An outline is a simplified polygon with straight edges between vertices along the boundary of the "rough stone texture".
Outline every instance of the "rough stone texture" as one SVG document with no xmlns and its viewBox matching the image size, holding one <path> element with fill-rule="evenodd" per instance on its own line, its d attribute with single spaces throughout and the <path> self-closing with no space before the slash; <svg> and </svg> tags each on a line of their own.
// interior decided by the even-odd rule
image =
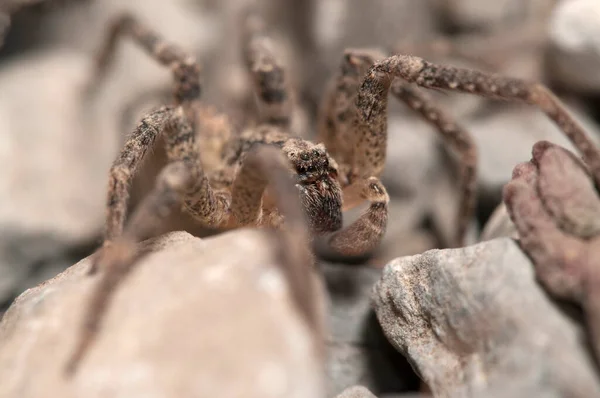
<svg viewBox="0 0 600 398">
<path fill-rule="evenodd" d="M 559 2 L 555 8 L 550 21 L 549 32 L 549 63 L 553 78 L 571 89 L 589 93 L 598 93 L 600 89 L 600 77 L 598 73 L 600 66 L 600 3 L 595 0 L 564 0 Z"/>
<path fill-rule="evenodd" d="M 383 334 L 370 304 L 370 291 L 381 274 L 381 269 L 357 265 L 321 263 L 328 294 L 328 323 L 329 335 L 327 339 L 328 356 L 327 365 L 328 384 L 327 395 L 332 397 L 349 387 L 359 384 L 368 388 L 376 394 L 401 392 L 413 390 L 419 385 L 416 376 L 404 358 L 392 347 Z"/>
<path fill-rule="evenodd" d="M 532 264 L 512 240 L 504 238 L 486 242 L 460 249 L 430 251 L 416 256 L 401 258 L 387 265 L 380 280 L 375 286 L 372 297 L 376 312 L 385 334 L 395 347 L 407 356 L 415 369 L 430 387 L 434 396 L 485 396 L 484 391 L 495 391 L 493 396 L 588 397 L 600 394 L 600 385 L 589 353 L 582 343 L 582 327 L 550 301 L 535 281 Z M 508 395 L 497 392 L 508 391 Z"/>
<path fill-rule="evenodd" d="M 348 388 L 338 395 L 337 398 L 375 398 L 377 397 L 373 394 L 366 388 L 362 386 L 354 386 L 349 388 Z"/>
<path fill-rule="evenodd" d="M 71 351 L 87 297 L 97 277 L 86 276 L 91 260 L 83 260 L 56 277 L 22 294 L 4 316 L 0 324 L 0 396 L 21 398 L 45 396 L 70 397 L 78 396 L 95 397 L 123 396 L 132 397 L 214 396 L 225 397 L 323 397 L 321 367 L 314 343 L 314 337 L 292 302 L 285 280 L 276 265 L 265 236 L 261 232 L 245 230 L 222 235 L 213 239 L 200 240 L 182 232 L 170 234 L 144 244 L 150 251 L 115 294 L 105 319 L 101 334 L 71 382 L 63 378 L 62 367 Z"/>
</svg>

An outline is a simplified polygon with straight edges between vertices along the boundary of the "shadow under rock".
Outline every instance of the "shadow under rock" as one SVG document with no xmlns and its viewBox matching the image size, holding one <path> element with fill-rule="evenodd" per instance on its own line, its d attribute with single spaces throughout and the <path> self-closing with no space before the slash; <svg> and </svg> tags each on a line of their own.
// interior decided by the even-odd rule
<svg viewBox="0 0 600 398">
<path fill-rule="evenodd" d="M 35 286 L 44 281 L 53 277 L 75 263 L 93 253 L 100 244 L 100 239 L 93 238 L 83 243 L 73 244 L 62 240 L 54 234 L 41 232 L 32 233 L 13 228 L 2 228 L 0 235 L 0 298 L 0 314 L 7 310 L 17 296 L 27 289 Z"/>
<path fill-rule="evenodd" d="M 363 385 L 375 394 L 396 393 L 418 391 L 421 382 L 406 359 L 387 340 L 372 308 L 370 298 L 373 285 L 379 280 L 382 270 L 367 266 L 320 262 L 328 294 L 328 320 L 330 336 L 327 342 L 328 348 L 328 358 L 327 367 L 329 384 L 328 395 L 335 396 L 346 388 L 355 385 Z"/>
</svg>

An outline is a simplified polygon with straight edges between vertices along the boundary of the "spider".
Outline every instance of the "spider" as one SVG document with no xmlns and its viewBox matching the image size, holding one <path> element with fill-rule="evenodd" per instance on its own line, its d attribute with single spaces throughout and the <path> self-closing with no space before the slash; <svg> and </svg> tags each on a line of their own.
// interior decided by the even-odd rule
<svg viewBox="0 0 600 398">
<path fill-rule="evenodd" d="M 325 93 L 318 122 L 318 143 L 296 137 L 289 131 L 291 110 L 295 106 L 285 71 L 271 44 L 263 22 L 257 14 L 249 11 L 243 16 L 243 54 L 251 79 L 258 111 L 257 121 L 239 132 L 234 130 L 229 119 L 201 102 L 200 67 L 193 57 L 166 41 L 132 15 L 121 15 L 113 22 L 98 58 L 96 76 L 105 76 L 120 37 L 130 37 L 159 63 L 170 68 L 174 78 L 174 103 L 148 112 L 134 130 L 110 170 L 104 247 L 96 254 L 93 270 L 100 269 L 102 273 L 87 309 L 80 336 L 66 370 L 74 371 L 95 337 L 111 293 L 135 262 L 135 244 L 155 231 L 173 210 L 181 208 L 199 224 L 221 230 L 250 226 L 279 228 L 289 234 L 291 210 L 283 211 L 291 192 L 298 196 L 309 233 L 297 235 L 297 242 L 287 241 L 290 246 L 305 247 L 312 236 L 326 235 L 329 246 L 343 255 L 360 255 L 373 250 L 381 240 L 386 228 L 389 196 L 379 178 L 384 168 L 387 142 L 387 103 L 389 92 L 435 126 L 447 144 L 460 155 L 460 201 L 454 245 L 461 246 L 474 209 L 477 153 L 470 135 L 410 84 L 429 88 L 455 90 L 495 98 L 517 101 L 539 106 L 556 123 L 584 154 L 593 170 L 600 171 L 600 160 L 584 132 L 565 110 L 560 101 L 541 85 L 477 71 L 433 64 L 417 57 L 405 55 L 387 55 L 377 50 L 351 49 L 345 51 L 339 71 Z M 157 176 L 154 188 L 137 207 L 125 224 L 128 188 L 143 159 L 160 137 L 166 149 L 168 163 Z M 369 203 L 367 210 L 351 224 L 342 229 L 342 212 L 365 201 Z M 274 177 L 282 172 L 292 177 L 293 184 Z M 277 151 L 264 151 L 263 145 Z M 290 252 L 306 253 L 304 249 Z"/>
</svg>

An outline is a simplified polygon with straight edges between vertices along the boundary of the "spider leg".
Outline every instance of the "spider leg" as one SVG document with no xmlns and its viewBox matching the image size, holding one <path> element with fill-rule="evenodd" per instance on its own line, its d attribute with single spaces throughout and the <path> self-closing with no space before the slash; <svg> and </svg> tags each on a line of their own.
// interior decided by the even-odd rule
<svg viewBox="0 0 600 398">
<path fill-rule="evenodd" d="M 354 222 L 341 230 L 334 233 L 329 237 L 328 242 L 329 246 L 337 252 L 344 255 L 355 256 L 362 255 L 371 251 L 380 243 L 386 230 L 388 217 L 388 207 L 389 197 L 385 188 L 379 179 L 375 177 L 371 177 L 366 179 L 362 179 L 349 186 L 348 189 L 357 191 L 362 199 L 370 202 L 368 209 Z M 344 190 L 344 196 L 346 196 L 346 190 Z"/>
<path fill-rule="evenodd" d="M 464 239 L 476 207 L 477 185 L 477 148 L 470 134 L 465 130 L 443 111 L 435 106 L 427 97 L 405 82 L 400 80 L 396 80 L 392 83 L 391 91 L 394 96 L 404 102 L 409 108 L 418 113 L 428 122 L 434 126 L 446 144 L 460 156 L 460 178 L 459 182 L 460 196 L 457 218 L 457 227 L 454 242 L 457 247 L 464 245 Z"/>
<path fill-rule="evenodd" d="M 313 261 L 310 252 L 304 217 L 300 209 L 298 194 L 289 181 L 289 166 L 280 154 L 274 156 L 270 149 L 252 150 L 247 154 L 234 182 L 232 200 L 227 193 L 214 192 L 202 168 L 199 152 L 195 143 L 195 133 L 182 108 L 178 106 L 165 124 L 164 133 L 169 163 L 159 175 L 154 189 L 142 202 L 135 211 L 120 237 L 103 251 L 96 259 L 102 263 L 103 273 L 90 298 L 80 336 L 74 351 L 67 365 L 67 374 L 72 374 L 93 342 L 112 295 L 122 279 L 130 272 L 136 263 L 136 242 L 156 233 L 165 217 L 181 205 L 195 218 L 206 225 L 216 227 L 231 225 L 262 223 L 262 195 L 268 183 L 272 184 L 279 210 L 286 220 L 283 234 L 278 234 L 275 239 L 286 249 L 278 252 L 291 286 L 292 291 L 301 311 L 312 325 L 317 329 L 316 305 L 307 290 L 310 282 L 304 268 Z"/>
<path fill-rule="evenodd" d="M 126 215 L 128 196 L 128 189 L 148 150 L 152 148 L 157 138 L 161 133 L 172 111 L 170 107 L 162 107 L 146 115 L 135 129 L 111 167 L 109 174 L 109 179 L 107 203 L 107 219 L 105 229 L 105 242 L 109 242 L 121 235 Z"/>
<path fill-rule="evenodd" d="M 345 185 L 349 184 L 347 180 L 354 158 L 356 137 L 353 128 L 355 109 L 355 102 L 361 79 L 376 59 L 383 59 L 385 54 L 376 50 L 349 49 L 345 51 L 340 66 L 339 71 L 329 84 L 322 103 L 318 121 L 318 140 L 324 143 L 328 151 L 339 164 L 341 181 Z"/>
<path fill-rule="evenodd" d="M 260 211 L 261 196 L 268 184 L 273 190 L 275 203 L 279 213 L 283 215 L 285 222 L 274 235 L 277 242 L 277 252 L 291 288 L 297 305 L 313 329 L 318 332 L 321 328 L 315 295 L 311 286 L 310 275 L 307 271 L 314 263 L 314 258 L 309 244 L 310 240 L 307 220 L 301 205 L 300 199 L 289 171 L 289 163 L 280 150 L 266 145 L 259 145 L 249 151 L 237 175 L 233 186 L 231 211 L 240 224 L 252 222 Z"/>
<path fill-rule="evenodd" d="M 293 101 L 286 72 L 281 61 L 277 55 L 272 41 L 266 33 L 264 21 L 254 12 L 249 10 L 244 13 L 242 24 L 242 38 L 243 58 L 247 68 L 250 73 L 260 117 L 260 122 L 289 128 L 293 107 Z"/>
<path fill-rule="evenodd" d="M 380 175 L 384 166 L 387 141 L 387 99 L 390 86 L 392 94 L 410 108 L 422 116 L 424 120 L 433 125 L 446 143 L 460 155 L 461 178 L 459 183 L 461 195 L 457 219 L 458 224 L 455 241 L 455 245 L 461 245 L 474 211 L 476 198 L 476 180 L 477 150 L 471 136 L 449 116 L 437 107 L 426 97 L 403 81 L 397 80 L 391 83 L 394 76 L 388 74 L 366 75 L 370 67 L 378 60 L 384 59 L 383 53 L 374 50 L 350 49 L 345 52 L 340 72 L 326 97 L 320 121 L 320 137 L 338 158 L 348 171 L 350 180 Z M 349 189 L 344 192 L 348 208 L 357 203 L 355 189 Z M 367 75 L 362 83 L 361 78 Z"/>
<path fill-rule="evenodd" d="M 569 113 L 561 101 L 549 90 L 541 84 L 527 82 L 523 80 L 467 69 L 434 64 L 417 57 L 404 55 L 395 55 L 373 65 L 362 86 L 376 86 L 378 81 L 382 79 L 381 74 L 400 77 L 408 82 L 427 88 L 435 88 L 459 91 L 474 94 L 485 97 L 525 103 L 536 106 L 544 112 L 562 131 L 565 135 L 582 154 L 590 169 L 596 185 L 600 187 L 600 153 L 580 125 Z M 369 102 L 371 98 L 363 95 L 366 107 L 370 109 Z M 368 130 L 364 126 L 363 133 L 364 139 L 368 139 Z M 363 159 L 362 163 L 369 163 L 368 159 Z"/>
<path fill-rule="evenodd" d="M 176 104 L 186 105 L 199 98 L 201 89 L 200 78 L 200 68 L 195 59 L 176 46 L 167 42 L 151 29 L 139 21 L 134 16 L 127 14 L 121 14 L 112 21 L 104 41 L 96 59 L 94 79 L 91 83 L 91 88 L 95 87 L 106 75 L 115 55 L 117 46 L 120 38 L 127 36 L 140 46 L 154 59 L 162 65 L 171 67 L 175 82 L 174 95 Z"/>
</svg>

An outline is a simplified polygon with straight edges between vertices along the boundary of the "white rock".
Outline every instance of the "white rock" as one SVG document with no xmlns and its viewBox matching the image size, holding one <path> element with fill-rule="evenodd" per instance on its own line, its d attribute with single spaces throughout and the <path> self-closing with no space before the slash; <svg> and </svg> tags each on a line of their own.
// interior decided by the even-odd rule
<svg viewBox="0 0 600 398">
<path fill-rule="evenodd" d="M 600 3 L 596 0 L 563 0 L 558 5 L 552 15 L 549 28 L 550 47 L 549 58 L 554 77 L 569 88 L 585 92 L 596 92 L 600 91 L 600 35 Z"/>
</svg>

